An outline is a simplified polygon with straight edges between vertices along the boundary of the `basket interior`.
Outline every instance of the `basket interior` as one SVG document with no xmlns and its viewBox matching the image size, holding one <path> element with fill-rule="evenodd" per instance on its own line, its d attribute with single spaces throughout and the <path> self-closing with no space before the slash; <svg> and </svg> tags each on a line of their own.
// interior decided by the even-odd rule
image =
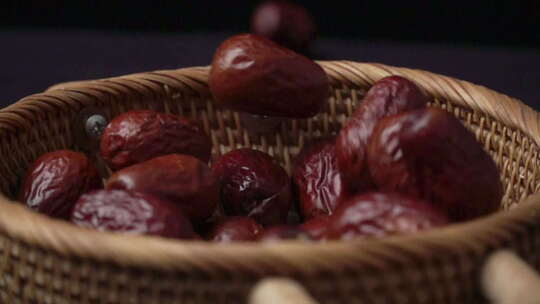
<svg viewBox="0 0 540 304">
<path fill-rule="evenodd" d="M 109 118 L 132 109 L 152 109 L 186 116 L 201 123 L 207 133 L 211 135 L 213 146 L 213 155 L 217 156 L 233 149 L 243 147 L 250 147 L 264 151 L 272 155 L 290 172 L 291 163 L 303 144 L 312 138 L 336 134 L 343 123 L 362 99 L 367 87 L 334 86 L 326 107 L 321 113 L 311 119 L 295 120 L 285 120 L 279 123 L 278 128 L 264 133 L 251 132 L 238 113 L 215 108 L 209 94 L 172 88 L 164 84 L 155 85 L 158 89 L 140 88 L 147 95 L 134 90 L 128 91 L 122 89 L 113 81 L 99 82 L 88 88 L 70 91 L 75 94 L 70 103 L 53 99 L 27 100 L 19 103 L 17 111 L 2 110 L 0 118 L 23 121 L 31 117 L 31 124 L 21 123 L 14 128 L 0 128 L 0 190 L 11 199 L 16 199 L 20 182 L 30 164 L 43 153 L 60 149 L 69 149 L 80 150 L 76 143 L 74 129 L 74 124 L 81 123 L 75 118 L 84 107 L 95 106 L 104 111 Z M 520 130 L 512 129 L 489 117 L 485 114 L 460 107 L 447 100 L 435 100 L 432 106 L 440 107 L 454 114 L 471 130 L 495 160 L 500 170 L 505 192 L 501 207 L 506 210 L 529 195 L 538 191 L 540 184 L 538 173 L 538 146 Z M 94 97 L 91 102 L 84 105 L 78 102 L 76 96 L 81 96 L 88 100 L 88 93 Z"/>
</svg>

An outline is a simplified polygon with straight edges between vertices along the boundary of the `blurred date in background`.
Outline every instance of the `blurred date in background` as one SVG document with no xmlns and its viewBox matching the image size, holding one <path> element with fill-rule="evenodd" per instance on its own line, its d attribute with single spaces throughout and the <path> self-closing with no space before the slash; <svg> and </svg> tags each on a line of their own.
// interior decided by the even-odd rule
<svg viewBox="0 0 540 304">
<path fill-rule="evenodd" d="M 539 20 L 540 16 L 540 0 L 502 1 L 369 1 L 365 0 L 353 1 L 333 1 L 299 0 L 290 1 L 306 8 L 316 19 L 321 36 L 333 37 L 404 41 L 457 42 L 472 44 L 538 46 L 540 42 Z M 89 29 L 176 32 L 190 32 L 213 31 L 238 32 L 248 31 L 250 17 L 255 9 L 262 1 L 181 1 L 92 1 L 42 0 L 14 1 L 9 0 L 0 4 L 4 6 L 0 26 L 12 27 L 83 28 Z"/>
</svg>

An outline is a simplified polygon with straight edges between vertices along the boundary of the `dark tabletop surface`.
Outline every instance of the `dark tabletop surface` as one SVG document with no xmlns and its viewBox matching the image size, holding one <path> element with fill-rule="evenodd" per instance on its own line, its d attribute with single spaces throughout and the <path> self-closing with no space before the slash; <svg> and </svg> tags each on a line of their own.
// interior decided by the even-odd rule
<svg viewBox="0 0 540 304">
<path fill-rule="evenodd" d="M 60 31 L 0 30 L 1 51 L 4 55 L 0 57 L 0 87 L 1 91 L 0 106 L 4 107 L 27 95 L 39 92 L 56 83 L 66 81 L 101 78 L 160 69 L 171 69 L 209 64 L 214 51 L 221 41 L 231 34 L 225 33 L 173 34 L 76 31 Z M 367 61 L 427 70 L 473 82 L 520 99 L 537 109 L 540 109 L 540 49 L 516 49 L 497 47 L 481 47 L 446 45 L 405 44 L 401 43 L 357 41 L 321 38 L 314 47 L 317 59 Z"/>
</svg>

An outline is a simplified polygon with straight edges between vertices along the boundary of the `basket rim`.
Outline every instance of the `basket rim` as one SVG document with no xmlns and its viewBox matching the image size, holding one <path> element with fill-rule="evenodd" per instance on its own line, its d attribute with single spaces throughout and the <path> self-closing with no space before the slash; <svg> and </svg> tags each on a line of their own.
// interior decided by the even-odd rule
<svg viewBox="0 0 540 304">
<path fill-rule="evenodd" d="M 457 248 L 466 247 L 474 251 L 465 254 L 482 254 L 491 249 L 488 239 L 495 237 L 504 242 L 534 227 L 540 226 L 540 193 L 531 196 L 513 210 L 497 213 L 471 221 L 415 234 L 381 239 L 340 242 L 308 243 L 289 241 L 267 245 L 258 243 L 236 243 L 224 245 L 206 242 L 173 240 L 147 236 L 124 235 L 81 228 L 66 222 L 49 218 L 31 211 L 25 207 L 0 196 L 0 232 L 10 238 L 60 255 L 92 260 L 126 266 L 159 269 L 163 271 L 196 271 L 206 273 L 218 270 L 238 271 L 256 275 L 262 273 L 255 265 L 267 270 L 268 264 L 281 273 L 317 273 L 324 269 L 330 269 L 339 265 L 346 267 L 367 263 L 375 267 L 379 264 L 377 254 L 396 260 L 434 256 L 435 252 L 458 254 Z M 364 87 L 387 75 L 401 75 L 413 79 L 422 89 L 435 97 L 451 100 L 456 104 L 484 112 L 508 126 L 520 130 L 540 145 L 539 113 L 515 99 L 478 85 L 425 71 L 394 67 L 373 63 L 359 63 L 348 61 L 319 61 L 327 73 L 334 86 L 346 84 L 352 87 Z M 181 82 L 199 94 L 207 94 L 206 81 L 209 67 L 196 67 L 175 70 L 141 73 L 94 81 L 56 86 L 45 92 L 29 96 L 0 111 L 0 134 L 27 127 L 36 114 L 35 108 L 47 106 L 49 111 L 55 111 L 58 105 L 79 107 L 91 104 L 92 100 L 80 102 L 74 96 L 85 96 L 81 92 L 88 88 L 99 87 L 101 82 L 157 80 Z"/>
</svg>

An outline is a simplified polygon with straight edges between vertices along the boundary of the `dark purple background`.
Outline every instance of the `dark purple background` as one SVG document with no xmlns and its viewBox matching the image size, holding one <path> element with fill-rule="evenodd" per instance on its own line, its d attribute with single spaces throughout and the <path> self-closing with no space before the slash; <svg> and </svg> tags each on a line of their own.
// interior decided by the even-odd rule
<svg viewBox="0 0 540 304">
<path fill-rule="evenodd" d="M 73 80 L 99 78 L 158 69 L 170 69 L 208 64 L 217 45 L 230 34 L 249 31 L 251 15 L 256 6 L 264 0 L 203 1 L 160 0 L 156 1 L 118 0 L 113 1 L 45 0 L 2 0 L 0 4 L 0 90 L 0 106 L 5 106 L 24 96 L 38 92 L 55 83 Z M 380 62 L 392 65 L 424 69 L 477 83 L 519 98 L 540 109 L 540 94 L 538 88 L 540 77 L 540 0 L 499 1 L 444 0 L 432 1 L 380 1 L 366 0 L 344 1 L 310 0 L 289 0 L 304 6 L 315 18 L 320 38 L 316 46 L 317 58 Z"/>
<path fill-rule="evenodd" d="M 5 106 L 27 95 L 39 92 L 56 83 L 65 81 L 100 78 L 159 69 L 171 69 L 209 64 L 214 50 L 230 33 L 200 33 L 186 34 L 176 33 L 104 32 L 80 30 L 0 30 L 0 38 L 3 56 L 0 56 L 0 87 L 1 93 L 0 105 Z M 467 47 L 448 44 L 423 44 L 408 42 L 369 42 L 357 39 L 327 39 L 323 37 L 317 41 L 315 48 L 318 58 L 337 60 L 341 59 L 376 62 L 392 65 L 423 69 L 473 82 L 520 99 L 540 110 L 540 51 L 532 49 L 525 49 L 488 46 L 480 47 Z"/>
</svg>

